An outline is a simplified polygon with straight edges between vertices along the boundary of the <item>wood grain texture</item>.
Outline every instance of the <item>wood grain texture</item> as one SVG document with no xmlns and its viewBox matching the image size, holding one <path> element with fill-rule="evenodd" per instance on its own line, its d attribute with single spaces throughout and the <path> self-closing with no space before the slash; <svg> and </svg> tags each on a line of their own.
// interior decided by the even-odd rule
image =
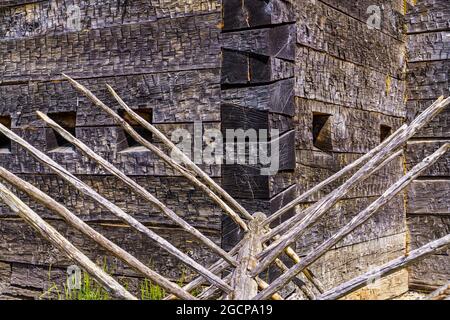
<svg viewBox="0 0 450 320">
<path fill-rule="evenodd" d="M 220 121 L 220 69 L 205 69 L 180 72 L 169 72 L 128 76 L 117 76 L 110 78 L 80 79 L 79 82 L 89 88 L 100 99 L 115 109 L 117 105 L 105 87 L 107 83 L 116 89 L 119 95 L 134 109 L 152 109 L 153 123 L 171 122 Z M 53 81 L 51 82 L 31 82 L 23 84 L 0 86 L 0 92 L 3 98 L 0 102 L 0 109 L 2 114 L 11 114 L 13 122 L 12 127 L 30 127 L 42 125 L 35 114 L 37 110 L 47 113 L 69 111 L 77 111 L 77 126 L 89 126 L 112 125 L 114 121 L 103 112 L 93 107 L 90 101 L 72 88 L 67 81 Z"/>
<path fill-rule="evenodd" d="M 431 61 L 446 60 L 450 59 L 450 31 L 438 31 L 434 32 L 431 32 L 416 34 L 409 35 L 408 48 L 409 55 L 408 60 L 410 62 Z"/>
<path fill-rule="evenodd" d="M 429 155 L 435 151 L 441 146 L 446 143 L 450 142 L 450 140 L 434 140 L 430 141 L 422 140 L 423 141 L 418 140 L 407 144 L 406 153 L 406 164 L 408 170 L 413 166 L 419 162 L 424 158 Z M 450 155 L 447 154 L 440 159 L 437 163 L 423 173 L 423 177 L 441 177 L 441 178 L 450 176 Z"/>
<path fill-rule="evenodd" d="M 222 4 L 217 0 L 200 0 L 196 1 L 178 0 L 140 0 L 129 2 L 122 1 L 113 2 L 104 0 L 89 2 L 77 0 L 55 0 L 51 1 L 5 1 L 15 6 L 10 8 L 3 8 L 0 12 L 0 40 L 37 37 L 44 35 L 69 33 L 88 29 L 92 30 L 124 24 L 138 24 L 153 21 L 164 18 L 173 18 L 220 12 Z M 1 7 L 7 5 L 2 1 Z"/>
<path fill-rule="evenodd" d="M 406 51 L 403 41 L 396 39 L 389 35 L 377 30 L 370 29 L 365 21 L 361 21 L 349 16 L 344 12 L 337 10 L 320 1 L 313 2 L 309 0 L 299 0 L 296 5 L 300 8 L 297 26 L 297 42 L 302 45 L 321 51 L 325 52 L 340 59 L 380 71 L 393 77 L 401 79 L 406 60 Z M 351 6 L 356 7 L 363 5 L 357 2 Z M 358 8 L 364 10 L 363 6 Z"/>
<path fill-rule="evenodd" d="M 0 250 L 3 261 L 45 266 L 66 267 L 72 264 L 57 248 L 53 247 L 34 233 L 32 229 L 18 219 L 0 219 L 0 227 L 2 234 L 0 245 Z M 180 278 L 184 270 L 189 278 L 193 274 L 175 258 L 163 250 L 159 249 L 152 241 L 120 223 L 105 223 L 90 223 L 90 226 L 143 262 L 170 279 L 175 281 Z M 77 247 L 83 248 L 83 252 L 90 258 L 102 264 L 104 260 L 114 269 L 116 274 L 121 275 L 138 276 L 138 274 L 123 263 L 110 255 L 93 242 L 63 222 L 54 220 L 46 220 Z M 154 230 L 165 237 L 190 256 L 203 264 L 208 265 L 214 262 L 213 258 L 201 244 L 179 229 L 155 227 Z"/>
<path fill-rule="evenodd" d="M 295 21 L 295 13 L 294 6 L 291 1 L 281 0 L 257 1 L 259 0 L 246 0 L 242 1 L 238 0 L 228 0 L 223 3 L 224 30 L 229 30 L 251 28 L 260 26 L 271 25 Z"/>
<path fill-rule="evenodd" d="M 373 12 L 368 12 L 368 8 L 373 5 L 374 5 L 381 9 L 381 20 L 380 31 L 390 35 L 398 39 L 402 39 L 403 33 L 403 28 L 402 19 L 405 12 L 404 1 L 402 0 L 347 0 L 323 0 L 324 3 L 345 13 L 349 16 L 364 23 L 366 23 Z"/>
<path fill-rule="evenodd" d="M 446 179 L 440 180 L 420 180 L 413 182 L 408 191 L 409 200 L 407 209 L 408 213 L 421 214 L 446 214 L 450 213 L 450 204 L 448 200 L 450 196 L 450 180 Z"/>
<path fill-rule="evenodd" d="M 105 76 L 111 76 L 198 69 L 219 67 L 220 49 L 218 25 L 220 21 L 220 14 L 213 14 L 173 19 L 168 19 L 136 25 L 132 24 L 125 24 L 120 26 L 64 35 L 50 35 L 39 38 L 4 41 L 0 43 L 0 59 L 5 62 L 0 67 L 1 76 L 0 82 L 59 79 L 62 72 L 66 73 L 78 78 Z M 183 43 L 191 43 L 188 49 Z M 139 42 L 139 46 L 134 45 Z"/>
<path fill-rule="evenodd" d="M 446 96 L 450 95 L 449 82 L 449 76 L 448 71 L 450 67 L 450 60 L 443 60 L 441 61 L 419 62 L 408 64 L 408 70 L 407 81 L 408 87 L 407 91 L 408 95 L 408 99 L 415 100 L 419 100 L 434 99 L 438 96 L 442 95 Z"/>
<path fill-rule="evenodd" d="M 404 104 L 404 99 L 405 83 L 382 73 L 381 72 L 335 58 L 325 53 L 304 47 L 298 47 L 296 51 L 296 96 L 303 98 L 310 99 L 343 106 L 357 108 L 363 108 L 369 111 L 374 111 L 401 117 L 405 115 Z"/>
<path fill-rule="evenodd" d="M 418 33 L 449 29 L 450 25 L 450 4 L 446 1 L 422 0 L 417 2 L 409 8 L 408 13 L 405 17 L 408 33 Z"/>
</svg>

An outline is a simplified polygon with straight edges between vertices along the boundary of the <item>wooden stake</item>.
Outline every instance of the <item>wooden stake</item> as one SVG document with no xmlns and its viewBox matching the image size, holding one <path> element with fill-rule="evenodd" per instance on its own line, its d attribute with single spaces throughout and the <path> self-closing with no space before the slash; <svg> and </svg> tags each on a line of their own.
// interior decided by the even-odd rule
<svg viewBox="0 0 450 320">
<path fill-rule="evenodd" d="M 418 261 L 438 252 L 446 247 L 450 246 L 450 233 L 449 235 L 434 241 L 417 249 L 412 251 L 406 256 L 398 258 L 381 266 L 376 270 L 370 271 L 343 284 L 335 288 L 328 291 L 318 298 L 322 300 L 335 300 L 345 296 L 363 287 L 372 279 L 378 279 L 390 275 L 411 265 Z"/>
<path fill-rule="evenodd" d="M 450 143 L 447 143 L 430 156 L 414 167 L 408 174 L 403 177 L 382 194 L 383 195 L 371 204 L 364 210 L 357 215 L 353 219 L 330 238 L 312 251 L 299 263 L 292 267 L 289 271 L 282 275 L 265 290 L 259 293 L 255 299 L 266 299 L 274 292 L 279 290 L 297 274 L 305 268 L 313 263 L 334 246 L 347 235 L 351 233 L 355 229 L 366 221 L 376 212 L 393 198 L 406 187 L 425 170 L 435 163 L 435 162 L 447 152 L 450 147 Z"/>
<path fill-rule="evenodd" d="M 91 275 L 109 292 L 114 296 L 120 299 L 133 300 L 138 300 L 115 280 L 101 269 L 65 238 L 24 203 L 4 185 L 0 182 L 0 197 L 10 208 L 13 212 L 17 214 L 44 237 L 48 241 L 68 256 L 72 260 L 78 264 Z"/>
<path fill-rule="evenodd" d="M 262 223 L 266 218 L 265 214 L 261 213 L 256 213 L 253 220 L 250 221 L 249 226 L 249 232 L 244 235 L 244 242 L 238 253 L 237 260 L 241 262 L 235 269 L 231 278 L 231 286 L 233 287 L 233 291 L 226 298 L 230 300 L 248 300 L 254 297 L 258 292 L 258 283 L 249 275 L 249 271 L 255 267 L 257 263 L 256 255 L 262 251 L 261 237 L 264 231 Z"/>
<path fill-rule="evenodd" d="M 138 122 L 142 126 L 157 136 L 164 144 L 177 153 L 185 165 L 196 173 L 200 177 L 216 192 L 226 200 L 236 209 L 242 214 L 242 216 L 249 220 L 253 219 L 252 215 L 220 186 L 212 179 L 188 157 L 169 139 L 155 127 L 149 123 L 129 107 L 114 90 L 111 86 L 107 85 L 107 87 L 110 92 L 118 102 L 134 120 Z M 74 80 L 66 76 L 69 80 L 74 81 Z M 79 90 L 83 90 L 80 87 Z M 82 85 L 78 85 L 77 87 Z M 85 94 L 89 94 L 85 92 Z"/>
<path fill-rule="evenodd" d="M 444 300 L 450 297 L 450 281 L 444 285 L 434 291 L 430 294 L 423 299 L 425 300 Z"/>
<path fill-rule="evenodd" d="M 216 284 L 220 288 L 227 293 L 231 292 L 231 287 L 222 280 L 175 247 L 168 241 L 158 235 L 114 204 L 102 196 L 43 153 L 35 148 L 27 142 L 0 123 L 0 132 L 30 152 L 34 158 L 48 167 L 56 174 L 69 183 L 83 194 L 88 196 L 115 215 L 134 229 L 151 239 L 159 246 L 184 263 L 198 272 L 212 283 Z"/>
<path fill-rule="evenodd" d="M 389 142 L 406 129 L 408 125 L 403 125 L 395 132 L 378 146 L 369 152 L 352 163 L 348 165 L 338 172 L 321 182 L 298 197 L 273 214 L 268 217 L 268 218 L 263 224 L 267 225 L 279 218 L 284 214 L 289 211 L 295 208 L 297 205 L 306 200 L 312 195 L 319 191 L 326 186 L 344 176 L 351 171 L 359 166 L 364 163 L 371 158 L 377 153 L 387 146 Z"/>
<path fill-rule="evenodd" d="M 437 101 L 410 124 L 407 129 L 397 136 L 384 148 L 378 153 L 367 163 L 355 173 L 352 177 L 331 193 L 316 204 L 312 210 L 300 221 L 294 220 L 295 224 L 290 231 L 284 234 L 266 249 L 261 254 L 266 256 L 255 269 L 253 275 L 257 275 L 267 268 L 278 255 L 287 247 L 293 243 L 304 233 L 306 229 L 312 225 L 343 197 L 358 183 L 365 179 L 380 163 L 384 161 L 385 157 L 405 143 L 409 139 L 419 130 L 425 126 L 436 115 L 447 107 L 450 102 L 450 97 L 443 101 L 441 98 Z"/>
<path fill-rule="evenodd" d="M 107 171 L 123 182 L 131 189 L 143 198 L 151 203 L 155 206 L 169 218 L 180 226 L 186 231 L 192 235 L 220 256 L 233 265 L 237 264 L 236 260 L 212 241 L 196 229 L 189 224 L 145 189 L 109 162 L 97 154 L 91 149 L 60 126 L 46 115 L 41 112 L 37 111 L 38 116 L 65 139 L 76 147 Z"/>
<path fill-rule="evenodd" d="M 109 240 L 91 227 L 75 215 L 65 207 L 43 192 L 29 183 L 21 179 L 4 168 L 0 166 L 0 177 L 19 190 L 23 192 L 63 218 L 69 224 L 81 232 L 102 247 L 132 267 L 132 268 L 141 273 L 147 278 L 153 281 L 168 292 L 174 294 L 181 299 L 192 300 L 196 299 L 187 292 L 183 290 L 177 285 L 171 282 L 146 266 L 133 256 Z"/>
</svg>

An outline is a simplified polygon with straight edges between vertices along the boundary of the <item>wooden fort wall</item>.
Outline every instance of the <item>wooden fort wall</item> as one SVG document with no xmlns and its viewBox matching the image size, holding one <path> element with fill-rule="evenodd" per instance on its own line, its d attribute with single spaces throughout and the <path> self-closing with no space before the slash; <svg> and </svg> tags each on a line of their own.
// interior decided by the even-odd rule
<svg viewBox="0 0 450 320">
<path fill-rule="evenodd" d="M 233 195 L 269 214 L 378 145 L 385 135 L 383 127 L 393 132 L 405 121 L 405 78 L 406 54 L 402 20 L 404 12 L 403 1 L 313 1 L 304 0 L 292 1 L 242 1 L 237 1 L 228 1 L 230 7 L 224 6 L 224 26 L 223 41 L 226 48 L 222 68 L 222 100 L 234 105 L 232 110 L 227 104 L 221 126 L 227 128 L 238 124 L 245 127 L 279 129 L 282 135 L 281 170 L 273 177 L 260 177 L 258 168 L 246 166 L 223 166 L 223 183 Z M 343 240 L 329 253 L 313 265 L 313 270 L 328 289 L 384 262 L 404 254 L 406 246 L 406 225 L 403 195 L 399 195 L 365 224 Z M 357 186 L 296 243 L 296 250 L 303 255 L 326 239 L 374 200 L 404 173 L 403 157 L 399 157 L 372 178 Z M 377 285 L 354 293 L 353 298 L 393 297 L 407 291 L 407 272 L 401 272 Z M 369 30 L 367 8 L 374 4 L 382 6 L 380 30 Z M 314 142 L 313 129 L 316 116 L 329 116 L 320 139 L 327 140 L 318 148 Z M 224 244 L 230 248 L 239 238 L 239 234 L 226 218 L 223 227 Z M 297 210 L 304 209 L 340 184 L 342 179 L 306 201 Z M 268 62 L 262 66 L 257 60 Z M 232 121 L 227 124 L 227 115 Z"/>
<path fill-rule="evenodd" d="M 180 127 L 192 131 L 194 121 L 203 121 L 204 126 L 223 130 L 237 128 L 279 129 L 280 135 L 280 171 L 274 176 L 261 176 L 258 167 L 236 165 L 204 166 L 205 170 L 216 179 L 251 212 L 259 210 L 269 214 L 373 148 L 390 132 L 435 98 L 436 85 L 446 93 L 445 58 L 435 62 L 410 61 L 409 70 L 426 66 L 443 80 L 433 84 L 425 71 L 415 73 L 425 84 L 416 88 L 411 71 L 406 82 L 406 38 L 403 32 L 404 0 L 296 0 L 223 0 L 154 0 L 112 1 L 48 0 L 42 1 L 5 1 L 0 8 L 0 115 L 11 115 L 11 129 L 42 150 L 49 151 L 49 130 L 36 118 L 35 111 L 52 112 L 76 111 L 76 134 L 96 151 L 130 175 L 175 211 L 226 248 L 230 248 L 242 235 L 200 191 L 196 190 L 149 152 L 123 152 L 124 132 L 61 79 L 61 71 L 73 76 L 113 108 L 117 108 L 103 85 L 109 82 L 132 108 L 152 109 L 152 122 L 167 134 Z M 406 223 L 404 198 L 401 194 L 311 267 L 328 288 L 404 254 L 406 249 Z M 36 298 L 54 282 L 65 278 L 65 269 L 69 263 L 61 254 L 42 240 L 16 216 L 1 205 L 0 223 L 0 297 Z M 113 216 L 76 192 L 40 165 L 14 143 L 9 154 L 0 154 L 0 164 L 50 194 L 118 244 L 173 279 L 180 277 L 179 263 L 133 232 Z M 189 254 L 205 263 L 215 258 L 124 186 L 76 153 L 49 153 L 52 157 L 101 193 Z M 405 172 L 403 157 L 396 160 L 364 183 L 357 186 L 306 234 L 296 243 L 296 249 L 302 255 L 328 237 L 376 198 Z M 106 260 L 113 266 L 115 275 L 126 280 L 132 287 L 138 285 L 138 276 L 75 231 L 67 227 L 55 216 L 30 201 L 30 205 L 93 259 Z M 409 220 L 424 219 L 431 226 L 442 225 L 441 202 L 425 205 L 427 188 L 421 188 L 426 181 L 419 180 L 413 185 L 414 201 L 408 200 Z M 377 285 L 355 292 L 354 298 L 389 298 L 407 291 L 408 273 L 400 272 Z M 369 29 L 367 8 L 373 4 L 382 8 L 380 29 Z M 79 5 L 81 17 L 80 29 L 75 31 L 66 13 L 69 5 Z M 424 130 L 423 139 L 436 136 L 447 122 L 444 116 Z M 407 146 L 407 166 L 421 159 L 424 148 L 414 149 L 418 141 Z M 309 206 L 338 185 L 339 181 L 303 203 L 298 210 Z M 432 215 L 416 214 L 410 208 L 414 203 L 434 210 Z M 429 43 L 426 38 L 418 42 L 410 52 L 422 50 Z M 440 142 L 433 137 L 425 144 L 431 152 Z M 435 172 L 448 172 L 445 160 L 436 166 Z M 442 24 L 442 15 L 430 14 L 438 26 Z M 441 190 L 436 183 L 447 183 L 432 177 L 433 190 Z M 322 122 L 319 138 L 313 129 Z M 423 229 L 426 223 L 410 224 L 416 225 Z M 416 238 L 411 230 L 412 246 Z M 406 103 L 407 84 L 410 88 Z"/>
<path fill-rule="evenodd" d="M 0 115 L 10 115 L 12 130 L 43 151 L 49 151 L 53 146 L 51 130 L 38 120 L 35 111 L 51 112 L 76 112 L 76 135 L 96 151 L 135 179 L 183 218 L 220 244 L 221 218 L 222 212 L 204 195 L 193 187 L 150 152 L 128 152 L 122 145 L 126 135 L 108 116 L 97 109 L 62 79 L 61 72 L 73 76 L 116 110 L 118 106 L 108 94 L 105 84 L 111 84 L 130 106 L 137 109 L 151 109 L 153 123 L 169 136 L 174 129 L 183 128 L 192 132 L 194 121 L 203 121 L 205 127 L 220 128 L 221 10 L 221 3 L 217 0 L 153 0 L 109 1 L 53 0 L 49 1 L 2 1 L 0 15 Z M 93 227 L 144 262 L 153 266 L 171 279 L 179 279 L 183 271 L 177 260 L 125 226 L 114 216 L 77 192 L 41 165 L 17 145 L 12 144 L 10 154 L 0 154 L 0 164 L 41 189 L 65 205 Z M 2 204 L 0 213 L 0 297 L 5 298 L 37 298 L 54 283 L 66 278 L 66 269 L 71 263 L 59 252 L 46 243 Z M 54 152 L 49 155 L 97 191 L 167 239 L 183 251 L 205 265 L 217 259 L 148 204 L 111 176 L 77 153 Z M 91 258 L 102 263 L 107 261 L 111 271 L 133 288 L 138 285 L 137 274 L 109 256 L 96 245 L 65 224 L 57 217 L 32 201 L 28 201 L 32 207 L 79 247 Z M 80 18 L 78 27 L 71 19 L 70 6 L 78 6 Z M 207 166 L 206 171 L 220 181 L 220 166 Z"/>
<path fill-rule="evenodd" d="M 419 0 L 415 6 L 410 8 L 406 21 L 408 37 L 408 91 L 407 116 L 409 120 L 422 110 L 440 95 L 450 96 L 450 2 L 445 0 L 430 1 L 426 0 Z M 407 206 L 408 224 L 410 235 L 410 248 L 414 249 L 428 242 L 436 239 L 450 232 L 450 156 L 446 155 L 410 186 Z M 406 161 L 408 168 L 417 163 L 420 159 L 432 153 L 445 142 L 450 141 L 450 110 L 446 110 L 424 129 L 416 135 L 414 139 L 408 143 Z M 419 289 L 430 290 L 445 283 L 450 276 L 450 251 L 446 250 L 416 264 L 410 268 L 410 287 Z"/>
</svg>

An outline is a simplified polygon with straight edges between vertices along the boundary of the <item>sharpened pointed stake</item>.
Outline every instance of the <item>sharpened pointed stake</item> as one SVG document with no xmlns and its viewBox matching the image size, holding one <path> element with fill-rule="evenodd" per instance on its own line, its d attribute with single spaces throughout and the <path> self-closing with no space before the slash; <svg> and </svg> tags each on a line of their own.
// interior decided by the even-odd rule
<svg viewBox="0 0 450 320">
<path fill-rule="evenodd" d="M 236 209 L 242 214 L 244 218 L 251 220 L 253 219 L 252 215 L 241 205 L 232 197 L 219 185 L 211 178 L 186 155 L 169 139 L 163 134 L 154 126 L 149 123 L 130 108 L 121 98 L 110 85 L 107 84 L 107 88 L 120 105 L 124 108 L 131 117 L 145 128 L 154 134 L 167 146 L 172 150 L 175 150 L 180 157 L 184 164 L 187 166 L 202 178 L 208 185 L 211 188 L 226 200 Z"/>
<path fill-rule="evenodd" d="M 159 149 L 141 136 L 123 119 L 107 106 L 85 87 L 67 75 L 63 74 L 63 76 L 67 78 L 73 87 L 89 98 L 96 106 L 100 108 L 114 119 L 114 121 L 120 125 L 123 129 L 142 145 L 156 154 L 162 159 L 203 191 L 221 206 L 221 207 L 244 231 L 248 231 L 248 228 L 245 222 L 227 205 L 194 176 Z M 204 173 L 211 181 L 212 179 Z"/>
<path fill-rule="evenodd" d="M 161 202 L 158 199 L 116 167 L 97 154 L 90 148 L 59 125 L 46 115 L 39 111 L 37 111 L 38 116 L 65 139 L 79 149 L 83 153 L 100 165 L 100 166 L 123 182 L 131 189 L 143 198 L 151 203 L 170 219 L 176 223 L 186 231 L 192 235 L 212 250 L 231 264 L 236 265 L 237 263 L 234 258 L 196 229 L 189 224 Z"/>
<path fill-rule="evenodd" d="M 295 265 L 287 272 L 274 281 L 268 288 L 258 294 L 254 299 L 266 299 L 281 288 L 297 274 L 317 260 L 346 236 L 369 219 L 374 214 L 396 196 L 400 192 L 406 188 L 410 183 L 427 169 L 433 165 L 437 160 L 447 153 L 450 147 L 450 142 L 440 148 L 434 153 L 415 166 L 404 176 L 384 192 L 382 196 L 372 203 L 364 210 L 354 217 L 352 220 L 326 241 L 312 251 L 299 263 Z"/>
</svg>

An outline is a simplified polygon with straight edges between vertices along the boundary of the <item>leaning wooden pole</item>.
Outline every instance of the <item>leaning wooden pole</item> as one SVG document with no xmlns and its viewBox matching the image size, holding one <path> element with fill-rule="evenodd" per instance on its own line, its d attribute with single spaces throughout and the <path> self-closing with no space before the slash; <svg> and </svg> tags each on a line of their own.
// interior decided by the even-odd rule
<svg viewBox="0 0 450 320">
<path fill-rule="evenodd" d="M 241 263 L 235 268 L 231 278 L 231 284 L 233 291 L 225 297 L 229 300 L 249 300 L 258 294 L 258 283 L 254 278 L 249 275 L 249 271 L 255 267 L 257 263 L 256 255 L 262 251 L 261 237 L 264 231 L 261 223 L 267 218 L 263 213 L 256 213 L 253 220 L 249 224 L 249 232 L 246 233 L 244 237 L 244 242 L 237 255 L 237 258 Z"/>
<path fill-rule="evenodd" d="M 154 205 L 170 219 L 176 223 L 184 230 L 192 235 L 217 254 L 233 265 L 237 264 L 236 260 L 230 255 L 216 244 L 196 229 L 189 224 L 145 189 L 112 164 L 97 154 L 80 140 L 76 138 L 51 119 L 46 115 L 41 112 L 37 111 L 38 116 L 48 125 L 52 128 L 65 139 L 98 164 L 108 172 L 110 173 L 126 184 L 129 188 Z"/>
<path fill-rule="evenodd" d="M 340 178 L 344 176 L 361 165 L 366 162 L 390 143 L 390 141 L 403 131 L 408 127 L 404 125 L 397 130 L 389 137 L 379 145 L 360 158 L 345 167 L 338 172 L 326 179 L 296 198 L 273 214 L 268 217 L 268 218 L 263 224 L 267 225 L 278 219 L 286 213 L 295 208 L 299 204 L 304 201 L 308 199 L 309 197 Z"/>
<path fill-rule="evenodd" d="M 62 252 L 66 254 L 69 258 L 79 265 L 91 275 L 109 292 L 116 298 L 130 300 L 138 300 L 121 285 L 109 275 L 88 258 L 69 241 L 64 237 L 24 203 L 2 183 L 0 183 L 0 197 L 8 206 L 13 212 L 17 214 L 44 237 L 48 241 Z"/>
<path fill-rule="evenodd" d="M 10 139 L 18 144 L 31 153 L 34 158 L 48 167 L 56 174 L 62 178 L 83 194 L 89 197 L 115 215 L 134 229 L 154 241 L 160 247 L 184 263 L 189 267 L 193 269 L 227 293 L 231 292 L 231 287 L 214 274 L 198 263 L 190 257 L 178 249 L 165 239 L 161 237 L 134 218 L 125 212 L 117 206 L 99 194 L 86 184 L 65 169 L 45 154 L 38 150 L 23 139 L 0 123 L 0 132 Z"/>
<path fill-rule="evenodd" d="M 446 248 L 450 246 L 450 234 L 412 251 L 406 256 L 401 257 L 387 263 L 372 271 L 370 271 L 322 294 L 318 299 L 325 300 L 335 300 L 343 297 L 365 286 L 370 279 L 375 279 L 384 277 L 403 269 L 421 260 Z"/>
<path fill-rule="evenodd" d="M 423 300 L 444 300 L 450 297 L 450 281 L 448 281 L 448 282 L 431 293 L 424 298 Z"/>
<path fill-rule="evenodd" d="M 70 225 L 82 233 L 109 252 L 126 263 L 135 270 L 161 287 L 168 292 L 173 294 L 182 299 L 191 300 L 195 300 L 195 298 L 176 284 L 171 282 L 145 265 L 129 253 L 112 242 L 87 224 L 61 204 L 34 186 L 18 177 L 4 168 L 0 166 L 0 178 L 4 180 L 17 189 L 25 193 L 31 198 L 37 201 L 53 212 L 57 214 L 62 218 Z"/>
<path fill-rule="evenodd" d="M 201 190 L 221 207 L 222 210 L 237 224 L 245 231 L 249 230 L 246 224 L 236 212 L 210 189 L 205 184 L 200 181 L 190 172 L 180 165 L 156 146 L 145 139 L 132 128 L 126 121 L 110 108 L 107 106 L 86 88 L 68 76 L 64 75 L 74 87 L 84 94 L 98 107 L 112 117 L 113 121 L 119 125 L 134 139 L 143 146 L 151 151 L 161 158 L 166 163 Z M 155 128 L 155 131 L 159 133 L 158 137 L 165 136 Z M 209 177 L 209 176 L 200 169 L 199 170 Z"/>
<path fill-rule="evenodd" d="M 154 126 L 149 123 L 130 108 L 121 98 L 115 91 L 111 86 L 107 85 L 107 87 L 110 92 L 118 102 L 126 111 L 131 117 L 145 128 L 151 132 L 156 136 L 167 146 L 176 153 L 186 166 L 192 170 L 207 183 L 210 188 L 211 188 L 220 195 L 232 205 L 236 209 L 247 219 L 252 220 L 253 218 L 251 214 L 231 196 L 218 184 L 210 177 L 187 156 L 169 139 Z"/>
<path fill-rule="evenodd" d="M 450 143 L 447 143 L 430 156 L 425 159 L 408 172 L 408 174 L 403 177 L 384 192 L 382 196 L 380 197 L 357 215 L 353 219 L 330 238 L 312 251 L 299 263 L 292 267 L 289 271 L 282 275 L 276 280 L 265 290 L 259 293 L 255 299 L 267 299 L 272 293 L 277 291 L 281 288 L 297 274 L 317 260 L 346 236 L 369 219 L 374 214 L 391 200 L 406 187 L 425 170 L 431 166 L 440 158 L 447 153 L 450 147 Z"/>
<path fill-rule="evenodd" d="M 406 130 L 396 137 L 384 148 L 378 153 L 353 175 L 350 179 L 345 182 L 338 188 L 316 204 L 306 217 L 300 221 L 294 220 L 294 224 L 288 233 L 284 234 L 264 251 L 261 256 L 266 255 L 255 270 L 253 275 L 257 275 L 267 268 L 280 253 L 287 247 L 293 243 L 304 233 L 306 229 L 312 225 L 353 188 L 355 184 L 365 179 L 380 163 L 384 161 L 385 157 L 405 143 L 409 139 L 419 130 L 432 120 L 436 115 L 447 107 L 450 102 L 450 98 L 443 100 L 441 98 L 426 110 L 410 124 Z"/>
</svg>

